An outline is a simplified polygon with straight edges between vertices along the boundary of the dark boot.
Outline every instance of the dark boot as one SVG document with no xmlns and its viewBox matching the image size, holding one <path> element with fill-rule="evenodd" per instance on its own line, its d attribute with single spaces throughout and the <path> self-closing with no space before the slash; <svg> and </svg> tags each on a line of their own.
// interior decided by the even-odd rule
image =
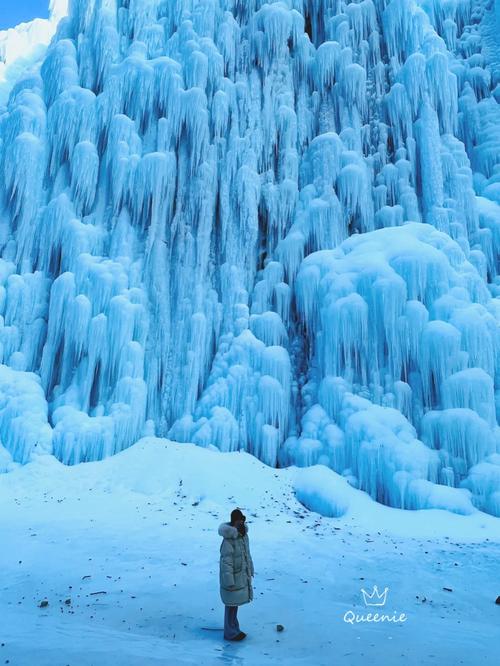
<svg viewBox="0 0 500 666">
<path fill-rule="evenodd" d="M 229 640 L 235 641 L 239 641 L 243 640 L 246 636 L 246 633 L 242 632 L 239 633 L 233 638 Z"/>
</svg>

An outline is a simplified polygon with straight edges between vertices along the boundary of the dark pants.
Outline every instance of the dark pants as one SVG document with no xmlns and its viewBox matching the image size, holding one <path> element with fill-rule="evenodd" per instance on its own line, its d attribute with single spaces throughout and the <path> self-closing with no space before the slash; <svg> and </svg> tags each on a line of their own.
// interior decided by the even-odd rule
<svg viewBox="0 0 500 666">
<path fill-rule="evenodd" d="M 238 624 L 237 614 L 238 606 L 225 606 L 224 623 L 224 637 L 226 640 L 230 640 L 240 633 L 239 622 Z"/>
</svg>

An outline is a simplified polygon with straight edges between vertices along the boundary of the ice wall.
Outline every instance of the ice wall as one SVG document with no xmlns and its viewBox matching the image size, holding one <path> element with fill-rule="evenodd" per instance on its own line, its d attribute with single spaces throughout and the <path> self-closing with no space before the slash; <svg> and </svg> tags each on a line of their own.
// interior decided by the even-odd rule
<svg viewBox="0 0 500 666">
<path fill-rule="evenodd" d="M 41 67 L 16 83 L 0 121 L 0 359 L 13 383 L 30 381 L 51 434 L 42 448 L 68 463 L 97 459 L 129 446 L 146 432 L 231 450 L 244 448 L 271 465 L 325 463 L 383 503 L 410 508 L 437 506 L 462 507 L 467 494 L 478 507 L 499 515 L 499 311 L 500 194 L 499 72 L 494 60 L 498 5 L 484 1 L 338 0 L 73 0 Z M 34 451 L 33 435 L 5 437 L 3 459 L 24 462 Z M 17 397 L 9 392 L 0 405 L 0 422 L 7 422 Z"/>
</svg>

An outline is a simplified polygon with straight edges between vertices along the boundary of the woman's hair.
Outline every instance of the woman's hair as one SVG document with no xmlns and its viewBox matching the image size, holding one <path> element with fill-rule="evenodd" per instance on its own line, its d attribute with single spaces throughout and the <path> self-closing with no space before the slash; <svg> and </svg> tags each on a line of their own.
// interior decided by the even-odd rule
<svg viewBox="0 0 500 666">
<path fill-rule="evenodd" d="M 240 520 L 244 522 L 247 519 L 238 507 L 231 512 L 231 524 L 233 524 L 237 521 L 241 521 Z"/>
</svg>

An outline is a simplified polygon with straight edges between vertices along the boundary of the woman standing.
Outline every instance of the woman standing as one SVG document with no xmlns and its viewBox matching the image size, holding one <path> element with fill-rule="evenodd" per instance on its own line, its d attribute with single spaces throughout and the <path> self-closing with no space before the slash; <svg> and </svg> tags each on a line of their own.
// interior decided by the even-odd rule
<svg viewBox="0 0 500 666">
<path fill-rule="evenodd" d="M 220 548 L 220 592 L 222 600 L 225 605 L 224 628 L 224 636 L 226 640 L 238 641 L 244 639 L 246 634 L 240 630 L 237 615 L 238 607 L 253 600 L 252 576 L 254 575 L 254 569 L 249 547 L 247 519 L 239 509 L 234 509 L 231 513 L 231 519 L 229 523 L 223 523 L 219 526 L 218 533 L 224 538 Z"/>
</svg>

